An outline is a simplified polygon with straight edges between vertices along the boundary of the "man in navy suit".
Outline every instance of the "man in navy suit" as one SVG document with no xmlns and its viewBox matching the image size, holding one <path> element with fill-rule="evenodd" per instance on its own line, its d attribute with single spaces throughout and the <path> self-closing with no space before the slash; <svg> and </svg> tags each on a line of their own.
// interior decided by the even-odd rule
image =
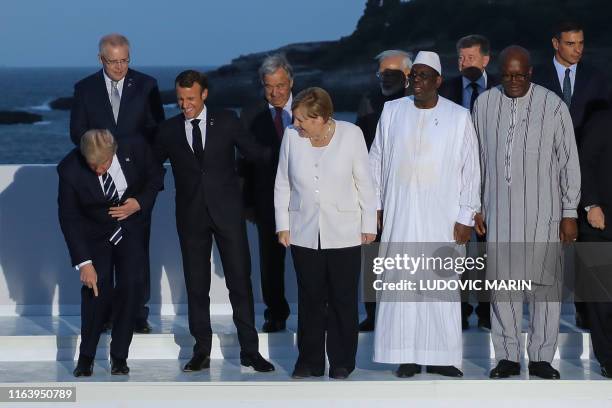
<svg viewBox="0 0 612 408">
<path fill-rule="evenodd" d="M 458 57 L 458 68 L 461 75 L 445 80 L 440 89 L 440 95 L 472 111 L 474 103 L 479 95 L 499 83 L 498 79 L 485 70 L 490 61 L 490 41 L 482 35 L 473 34 L 460 38 L 456 45 Z M 479 301 L 475 311 L 478 318 L 478 327 L 491 330 L 490 314 L 490 302 Z M 469 328 L 469 317 L 475 308 L 466 300 L 461 306 L 463 331 Z M 483 240 L 474 233 L 471 241 Z M 469 278 L 467 274 L 463 278 Z"/>
<path fill-rule="evenodd" d="M 608 81 L 601 70 L 582 61 L 585 41 L 582 26 L 574 22 L 563 22 L 556 28 L 552 39 L 552 43 L 555 53 L 551 62 L 534 69 L 534 77 L 533 81 L 553 91 L 564 100 L 569 107 L 578 148 L 580 153 L 582 142 L 583 128 L 592 115 L 596 112 L 606 108 L 609 103 L 610 91 Z M 581 328 L 588 329 L 590 325 L 587 309 L 582 302 L 576 302 L 576 325 Z M 580 211 L 580 218 L 585 215 Z"/>
<path fill-rule="evenodd" d="M 79 359 L 73 374 L 77 377 L 91 375 L 98 341 L 111 308 L 113 317 L 112 339 L 110 349 L 112 374 L 127 374 L 129 370 L 126 361 L 132 336 L 146 256 L 144 237 L 149 220 L 148 216 L 163 182 L 163 169 L 155 159 L 148 145 L 137 140 L 125 140 L 118 145 L 110 132 L 105 129 L 95 129 L 86 132 L 81 139 L 80 148 L 75 148 L 58 164 L 59 182 L 58 206 L 60 224 L 68 247 L 72 263 L 80 273 L 80 278 L 83 283 L 81 294 L 81 339 Z"/>
<path fill-rule="evenodd" d="M 233 111 L 210 111 L 205 104 L 208 94 L 207 75 L 188 69 L 177 76 L 175 83 L 178 104 L 182 112 L 161 124 L 156 137 L 155 149 L 160 162 L 170 159 L 176 190 L 176 219 L 187 292 L 189 328 L 195 340 L 192 359 L 182 369 L 187 372 L 196 371 L 209 368 L 212 343 L 212 332 L 210 314 L 211 251 L 214 238 L 218 247 L 241 350 L 240 355 L 241 365 L 253 367 L 256 371 L 265 372 L 274 371 L 274 366 L 263 358 L 258 351 L 258 335 L 254 325 L 254 304 L 250 274 L 251 266 L 244 212 L 238 175 L 236 169 L 236 148 L 248 159 L 261 162 L 270 160 L 271 151 L 261 147 L 249 137 Z"/>
<path fill-rule="evenodd" d="M 258 72 L 264 91 L 264 98 L 256 103 L 243 109 L 240 118 L 244 127 L 255 141 L 272 149 L 273 157 L 271 161 L 249 163 L 242 159 L 240 165 L 245 181 L 245 201 L 253 208 L 254 219 L 258 232 L 261 284 L 263 298 L 266 308 L 264 313 L 265 321 L 262 328 L 262 332 L 276 332 L 285 329 L 290 310 L 285 294 L 284 286 L 285 262 L 285 249 L 278 241 L 276 234 L 274 212 L 274 186 L 281 141 L 286 127 L 291 125 L 292 121 L 291 105 L 292 101 L 293 69 L 284 56 L 279 53 L 265 58 Z"/>
<path fill-rule="evenodd" d="M 103 68 L 97 72 L 81 80 L 75 85 L 74 96 L 70 120 L 70 136 L 75 145 L 79 144 L 82 135 L 89 129 L 108 129 L 119 142 L 128 139 L 136 139 L 151 143 L 158 124 L 165 119 L 157 82 L 154 78 L 129 68 L 130 57 L 129 40 L 120 34 L 110 34 L 101 38 L 99 45 L 99 59 Z M 149 225 L 144 237 L 147 250 L 145 273 L 139 309 L 136 318 L 135 332 L 148 333 L 152 330 L 147 322 L 148 312 L 146 305 L 150 296 L 149 258 L 148 254 L 150 230 L 150 214 L 148 214 Z"/>
<path fill-rule="evenodd" d="M 565 22 L 558 25 L 553 34 L 552 43 L 555 53 L 552 61 L 542 66 L 534 68 L 534 77 L 533 82 L 541 85 L 553 91 L 566 102 L 569 107 L 579 149 L 583 127 L 593 113 L 606 108 L 609 102 L 610 90 L 606 77 L 600 69 L 587 63 L 582 60 L 585 42 L 582 26 L 574 22 Z"/>
</svg>

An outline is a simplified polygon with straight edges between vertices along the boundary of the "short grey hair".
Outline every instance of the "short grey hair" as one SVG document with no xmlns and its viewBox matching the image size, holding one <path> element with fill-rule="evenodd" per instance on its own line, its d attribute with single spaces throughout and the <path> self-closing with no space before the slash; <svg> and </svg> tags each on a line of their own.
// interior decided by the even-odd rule
<svg viewBox="0 0 612 408">
<path fill-rule="evenodd" d="M 402 63 L 406 69 L 411 69 L 413 64 L 412 57 L 412 53 L 401 50 L 387 50 L 378 54 L 375 58 L 379 63 L 383 60 L 390 57 L 399 57 L 397 56 L 403 57 Z"/>
<path fill-rule="evenodd" d="M 124 35 L 117 33 L 112 33 L 104 36 L 99 40 L 99 53 L 102 54 L 106 46 L 110 46 L 114 47 L 125 46 L 129 48 L 130 46 L 129 40 Z"/>
<path fill-rule="evenodd" d="M 80 143 L 80 149 L 81 153 L 88 163 L 99 165 L 108 160 L 117 152 L 117 142 L 109 130 L 105 129 L 92 129 L 87 131 L 82 135 Z"/>
<path fill-rule="evenodd" d="M 284 55 L 279 53 L 268 56 L 264 59 L 258 71 L 261 82 L 263 83 L 265 75 L 269 75 L 274 73 L 280 68 L 285 70 L 290 80 L 293 80 L 293 69 Z"/>
</svg>

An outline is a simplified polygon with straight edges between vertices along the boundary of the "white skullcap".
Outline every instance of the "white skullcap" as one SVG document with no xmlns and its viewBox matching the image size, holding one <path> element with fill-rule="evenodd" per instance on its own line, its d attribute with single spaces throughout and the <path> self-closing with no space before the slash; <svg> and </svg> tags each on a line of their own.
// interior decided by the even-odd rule
<svg viewBox="0 0 612 408">
<path fill-rule="evenodd" d="M 441 75 L 442 73 L 441 65 L 439 56 L 437 53 L 429 51 L 419 51 L 412 65 L 421 64 L 431 67 Z"/>
</svg>

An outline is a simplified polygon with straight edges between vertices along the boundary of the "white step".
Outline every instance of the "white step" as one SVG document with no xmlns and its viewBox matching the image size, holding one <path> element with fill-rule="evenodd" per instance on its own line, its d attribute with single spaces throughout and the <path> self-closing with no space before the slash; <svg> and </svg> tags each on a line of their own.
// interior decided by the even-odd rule
<svg viewBox="0 0 612 408">
<path fill-rule="evenodd" d="M 80 316 L 28 316 L 26 317 L 0 317 L 0 361 L 63 361 L 76 359 L 78 355 Z M 152 316 L 149 320 L 153 328 L 152 334 L 135 334 L 130 349 L 130 359 L 148 360 L 188 358 L 191 354 L 194 341 L 189 333 L 186 315 L 176 316 Z M 573 316 L 563 315 L 556 358 L 586 360 L 591 358 L 590 335 L 572 326 Z M 291 316 L 287 323 L 287 330 L 273 334 L 259 333 L 260 353 L 267 358 L 294 359 L 297 354 L 296 316 Z M 240 350 L 233 322 L 230 315 L 215 315 L 211 318 L 213 329 L 213 341 L 211 355 L 213 359 L 238 358 Z M 489 332 L 474 327 L 476 322 L 473 320 L 471 329 L 463 333 L 464 358 L 487 359 L 495 358 Z M 371 359 L 373 347 L 373 333 L 360 333 L 358 354 L 360 358 Z M 102 334 L 96 358 L 108 360 L 110 335 Z M 259 315 L 256 322 L 257 327 L 261 327 L 264 319 Z M 523 332 L 523 345 L 527 334 Z"/>
</svg>

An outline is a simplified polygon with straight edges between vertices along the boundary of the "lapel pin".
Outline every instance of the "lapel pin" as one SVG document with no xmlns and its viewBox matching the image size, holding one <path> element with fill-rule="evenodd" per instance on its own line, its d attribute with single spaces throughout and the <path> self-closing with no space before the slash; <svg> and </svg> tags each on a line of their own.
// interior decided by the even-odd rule
<svg viewBox="0 0 612 408">
<path fill-rule="evenodd" d="M 214 120 L 212 119 L 210 119 L 209 126 L 211 126 L 211 128 L 214 124 Z"/>
<path fill-rule="evenodd" d="M 130 162 L 130 158 L 128 157 L 126 157 L 125 160 L 126 162 Z"/>
<path fill-rule="evenodd" d="M 439 125 L 438 124 L 438 120 L 436 117 L 434 120 L 435 126 Z"/>
</svg>

